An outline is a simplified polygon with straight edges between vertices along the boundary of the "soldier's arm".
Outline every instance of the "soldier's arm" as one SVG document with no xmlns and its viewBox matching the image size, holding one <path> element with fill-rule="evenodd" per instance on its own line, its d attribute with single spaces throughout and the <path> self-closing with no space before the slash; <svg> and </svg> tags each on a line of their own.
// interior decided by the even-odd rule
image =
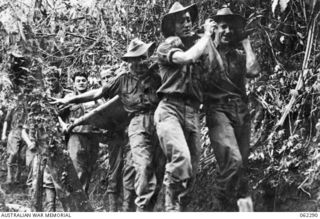
<svg viewBox="0 0 320 219">
<path fill-rule="evenodd" d="M 55 104 L 59 103 L 65 105 L 72 103 L 81 103 L 90 101 L 95 100 L 102 97 L 103 93 L 102 90 L 103 92 L 102 88 L 98 88 L 98 89 L 91 90 L 81 94 L 72 96 L 66 96 L 66 97 L 62 99 L 58 99 L 52 98 L 56 100 L 50 103 Z"/>
<path fill-rule="evenodd" d="M 72 97 L 73 99 L 73 101 L 69 103 L 80 103 L 87 102 L 95 100 L 101 98 L 103 94 L 102 89 L 103 88 L 99 88 L 97 89 L 91 90 L 86 92 Z"/>
<path fill-rule="evenodd" d="M 194 62 L 202 55 L 210 40 L 214 30 L 215 22 L 209 19 L 208 18 L 205 22 L 204 27 L 205 31 L 203 36 L 198 40 L 196 44 L 186 51 L 177 51 L 172 54 L 172 62 L 178 64 L 186 64 Z"/>
<path fill-rule="evenodd" d="M 249 77 L 255 77 L 259 75 L 260 71 L 260 66 L 258 62 L 255 54 L 251 46 L 250 40 L 247 38 L 241 41 L 245 52 L 246 60 L 246 76 Z"/>
</svg>

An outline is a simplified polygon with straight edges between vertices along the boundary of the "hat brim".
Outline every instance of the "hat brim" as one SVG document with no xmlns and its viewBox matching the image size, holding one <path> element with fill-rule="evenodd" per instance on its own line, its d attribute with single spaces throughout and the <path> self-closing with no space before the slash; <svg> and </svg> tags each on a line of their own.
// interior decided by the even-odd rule
<svg viewBox="0 0 320 219">
<path fill-rule="evenodd" d="M 162 19 L 161 26 L 161 31 L 165 38 L 166 37 L 173 36 L 174 34 L 174 24 L 172 21 L 175 17 L 175 15 L 181 12 L 189 12 L 190 14 L 192 23 L 193 23 L 197 20 L 198 16 L 198 9 L 196 4 L 193 4 L 189 6 L 175 12 L 166 14 Z"/>
<path fill-rule="evenodd" d="M 154 51 L 156 44 L 155 46 L 155 42 L 150 42 L 152 43 L 145 44 L 135 51 L 132 51 L 128 52 L 121 57 L 122 60 L 128 62 L 131 58 L 135 58 L 139 57 L 143 55 L 147 52 L 151 53 L 150 54 Z"/>
<path fill-rule="evenodd" d="M 212 17 L 213 20 L 217 22 L 224 20 L 227 21 L 236 22 L 234 23 L 241 25 L 239 26 L 244 27 L 246 24 L 247 20 L 245 18 L 238 14 L 231 14 L 227 15 L 216 15 Z"/>
</svg>

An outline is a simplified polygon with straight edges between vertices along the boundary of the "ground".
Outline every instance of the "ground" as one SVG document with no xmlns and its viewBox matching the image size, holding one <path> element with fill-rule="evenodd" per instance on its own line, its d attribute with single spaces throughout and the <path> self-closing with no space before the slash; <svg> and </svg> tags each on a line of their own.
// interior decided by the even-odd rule
<svg viewBox="0 0 320 219">
<path fill-rule="evenodd" d="M 281 212 L 295 212 L 318 211 L 319 207 L 316 197 L 310 197 L 305 193 L 300 191 L 294 186 L 288 186 L 285 188 L 278 188 L 274 189 L 263 187 L 254 188 L 254 186 L 258 180 L 261 174 L 260 168 L 250 168 L 250 182 L 252 190 L 252 195 L 254 202 L 254 210 L 260 212 L 270 212 L 274 211 Z M 203 169 L 198 175 L 193 193 L 193 198 L 187 210 L 199 212 L 197 211 L 213 212 L 218 211 L 218 203 L 215 197 L 216 192 L 215 187 L 215 168 Z M 4 185 L 6 177 L 6 169 L 5 160 L 1 158 L 0 165 L 0 181 L 1 187 L 5 193 L 5 203 L 23 207 L 30 207 L 30 200 L 28 194 L 28 188 L 23 182 L 10 187 Z M 100 212 L 107 211 L 108 207 L 108 202 L 104 195 L 107 187 L 105 178 L 107 172 L 100 168 L 98 168 L 93 177 L 89 193 L 89 198 L 95 210 Z M 163 211 L 164 197 L 163 190 L 159 197 L 158 203 L 156 207 L 157 211 Z M 24 168 L 21 180 L 25 182 L 27 178 L 27 170 L 25 166 Z M 62 211 L 61 205 L 58 200 L 57 205 L 57 211 Z M 11 211 L 15 211 L 17 209 L 11 209 Z"/>
</svg>

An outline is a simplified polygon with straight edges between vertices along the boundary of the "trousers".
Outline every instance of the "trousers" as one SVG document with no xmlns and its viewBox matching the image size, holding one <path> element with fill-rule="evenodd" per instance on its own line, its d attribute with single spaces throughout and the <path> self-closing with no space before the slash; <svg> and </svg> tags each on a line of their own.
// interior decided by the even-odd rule
<svg viewBox="0 0 320 219">
<path fill-rule="evenodd" d="M 218 172 L 217 181 L 219 193 L 223 196 L 236 196 L 236 198 L 246 197 L 248 192 L 248 180 L 246 176 L 247 171 L 246 170 L 248 160 L 250 145 L 250 116 L 247 104 L 239 99 L 228 103 L 210 105 L 206 107 L 206 120 L 209 131 L 210 142 L 213 147 L 218 166 Z"/>
<path fill-rule="evenodd" d="M 92 173 L 94 170 L 94 166 L 98 158 L 99 140 L 97 137 L 91 134 L 84 134 L 73 134 L 69 137 L 67 145 L 70 156 L 79 178 L 85 192 L 88 193 L 89 185 Z"/>
<path fill-rule="evenodd" d="M 201 151 L 200 136 L 200 132 L 199 111 L 198 106 L 194 106 L 178 99 L 177 100 L 163 99 L 160 102 L 155 112 L 155 120 L 157 132 L 161 147 L 163 150 L 166 157 L 166 165 L 165 170 L 164 183 L 173 195 L 175 200 L 182 206 L 186 206 L 191 200 L 191 192 L 194 186 L 195 177 L 198 170 L 199 160 Z"/>
<path fill-rule="evenodd" d="M 161 149 L 158 143 L 156 132 L 154 124 L 154 114 L 151 112 L 137 115 L 132 118 L 129 125 L 128 133 L 132 156 L 133 165 L 134 165 L 136 174 L 134 186 L 137 197 L 135 201 L 138 208 L 144 210 L 152 210 L 154 204 L 154 200 L 157 195 L 159 188 L 158 184 L 162 182 L 157 181 L 157 169 L 156 165 L 160 165 L 161 162 L 157 161 L 161 159 Z"/>
</svg>

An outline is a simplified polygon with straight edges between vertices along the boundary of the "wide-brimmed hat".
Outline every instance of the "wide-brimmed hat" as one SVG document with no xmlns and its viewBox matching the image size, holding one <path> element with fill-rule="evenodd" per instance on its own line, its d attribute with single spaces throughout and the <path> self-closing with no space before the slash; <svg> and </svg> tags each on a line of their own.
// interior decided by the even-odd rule
<svg viewBox="0 0 320 219">
<path fill-rule="evenodd" d="M 219 10 L 218 10 L 215 16 L 212 17 L 213 20 L 217 22 L 222 21 L 220 20 L 230 21 L 240 25 L 239 27 L 244 27 L 246 25 L 246 21 L 247 21 L 245 18 L 238 14 L 234 14 L 230 9 L 231 8 L 223 8 Z"/>
<path fill-rule="evenodd" d="M 180 3 L 179 2 L 175 2 L 170 9 L 168 13 L 163 16 L 161 24 L 161 29 L 162 33 L 164 36 L 165 37 L 173 36 L 174 34 L 174 22 L 175 16 L 177 13 L 184 12 L 189 12 L 190 14 L 192 23 L 194 23 L 198 17 L 198 9 L 196 4 L 193 4 L 189 6 L 185 7 Z"/>
<path fill-rule="evenodd" d="M 139 57 L 143 55 L 147 52 L 148 52 L 151 54 L 155 48 L 155 42 L 145 43 L 137 38 L 136 38 L 132 40 L 131 41 L 126 52 L 121 58 L 122 60 L 127 61 L 131 58 L 134 58 Z"/>
</svg>

